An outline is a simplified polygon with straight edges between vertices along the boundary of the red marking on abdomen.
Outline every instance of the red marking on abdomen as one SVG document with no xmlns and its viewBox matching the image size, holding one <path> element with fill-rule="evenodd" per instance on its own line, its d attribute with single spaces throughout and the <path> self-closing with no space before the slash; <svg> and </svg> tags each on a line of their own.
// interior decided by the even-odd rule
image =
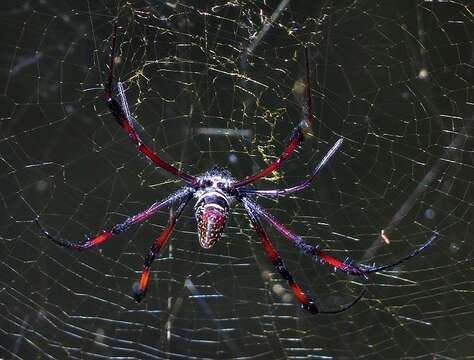
<svg viewBox="0 0 474 360">
<path fill-rule="evenodd" d="M 219 240 L 223 232 L 227 217 L 227 212 L 223 211 L 208 204 L 205 208 L 203 204 L 196 209 L 196 217 L 198 224 L 198 236 L 200 244 L 203 248 L 209 249 Z"/>
</svg>

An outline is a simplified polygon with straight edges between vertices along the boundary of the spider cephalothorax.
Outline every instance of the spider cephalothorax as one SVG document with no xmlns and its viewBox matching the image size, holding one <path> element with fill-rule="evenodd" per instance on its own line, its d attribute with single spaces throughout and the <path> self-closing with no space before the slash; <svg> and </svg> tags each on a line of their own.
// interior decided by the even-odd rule
<svg viewBox="0 0 474 360">
<path fill-rule="evenodd" d="M 44 235 L 60 245 L 77 250 L 83 250 L 93 247 L 126 230 L 134 225 L 145 221 L 162 209 L 176 203 L 177 207 L 163 231 L 154 241 L 144 262 L 141 278 L 134 288 L 134 299 L 139 302 L 145 294 L 148 287 L 151 264 L 169 238 L 176 223 L 190 199 L 196 198 L 195 215 L 197 222 L 199 243 L 204 248 L 209 249 L 218 241 L 222 234 L 233 203 L 236 202 L 242 206 L 261 242 L 264 250 L 276 270 L 288 283 L 293 293 L 304 309 L 312 313 L 337 313 L 347 310 L 362 298 L 363 292 L 354 300 L 340 309 L 328 311 L 320 310 L 312 299 L 306 296 L 285 266 L 277 251 L 273 246 L 259 220 L 265 220 L 285 238 L 292 242 L 296 247 L 312 257 L 316 261 L 326 263 L 348 274 L 362 276 L 393 267 L 417 255 L 429 245 L 436 237 L 436 233 L 421 246 L 402 258 L 390 264 L 377 266 L 358 266 L 336 259 L 317 247 L 306 243 L 303 239 L 287 228 L 253 200 L 253 196 L 282 197 L 308 188 L 316 176 L 334 155 L 342 144 L 342 138 L 336 141 L 319 163 L 315 166 L 307 178 L 295 185 L 286 188 L 266 190 L 243 187 L 257 181 L 279 168 L 301 143 L 312 124 L 312 111 L 308 52 L 305 48 L 306 92 L 306 114 L 290 135 L 288 142 L 278 159 L 255 174 L 241 180 L 235 180 L 226 170 L 215 167 L 199 177 L 191 175 L 166 162 L 144 144 L 134 127 L 134 122 L 130 115 L 124 89 L 121 83 L 116 84 L 120 96 L 118 100 L 113 96 L 113 72 L 117 25 L 115 25 L 112 38 L 112 50 L 110 56 L 108 80 L 105 85 L 105 101 L 113 117 L 124 130 L 140 152 L 155 164 L 183 181 L 185 185 L 164 199 L 156 202 L 143 211 L 126 219 L 125 221 L 82 242 L 72 242 L 55 238 L 36 221 Z"/>
</svg>

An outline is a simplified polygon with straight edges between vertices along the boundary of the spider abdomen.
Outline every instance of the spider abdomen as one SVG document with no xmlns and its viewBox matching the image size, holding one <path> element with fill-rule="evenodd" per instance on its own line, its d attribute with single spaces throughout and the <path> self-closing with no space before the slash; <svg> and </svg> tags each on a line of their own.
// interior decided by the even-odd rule
<svg viewBox="0 0 474 360">
<path fill-rule="evenodd" d="M 225 194 L 217 189 L 210 189 L 204 192 L 197 200 L 195 208 L 195 214 L 198 230 L 198 237 L 200 245 L 206 249 L 210 248 L 221 238 L 229 212 L 229 203 Z"/>
</svg>

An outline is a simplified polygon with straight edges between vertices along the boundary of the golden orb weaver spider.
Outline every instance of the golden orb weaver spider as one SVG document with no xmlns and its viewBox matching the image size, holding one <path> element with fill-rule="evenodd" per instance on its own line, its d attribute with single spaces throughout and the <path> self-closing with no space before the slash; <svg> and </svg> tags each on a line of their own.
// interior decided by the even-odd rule
<svg viewBox="0 0 474 360">
<path fill-rule="evenodd" d="M 197 225 L 199 242 L 202 248 L 209 249 L 221 238 L 232 205 L 237 202 L 243 207 L 254 229 L 261 241 L 265 252 L 276 270 L 286 280 L 294 295 L 304 309 L 314 314 L 319 313 L 333 314 L 342 312 L 350 308 L 359 301 L 365 292 L 364 290 L 350 303 L 336 310 L 320 310 L 314 301 L 304 293 L 285 266 L 280 256 L 271 243 L 260 222 L 263 219 L 276 229 L 282 236 L 292 242 L 296 247 L 316 260 L 330 265 L 348 274 L 367 277 L 367 274 L 391 268 L 417 255 L 433 242 L 437 235 L 436 231 L 430 239 L 404 257 L 390 264 L 375 266 L 358 266 L 337 259 L 315 246 L 309 245 L 300 237 L 287 228 L 253 200 L 253 196 L 282 197 L 308 188 L 316 176 L 334 155 L 343 143 L 343 138 L 338 139 L 322 159 L 312 170 L 307 178 L 294 186 L 280 189 L 266 190 L 243 187 L 253 183 L 279 169 L 301 143 L 312 125 L 312 111 L 309 57 L 305 47 L 305 78 L 306 114 L 293 131 L 279 158 L 255 174 L 241 180 L 235 180 L 227 170 L 216 167 L 198 176 L 191 175 L 175 167 L 162 159 L 148 147 L 144 143 L 135 129 L 129 110 L 122 84 L 118 81 L 119 101 L 113 95 L 113 74 L 117 32 L 117 23 L 113 28 L 108 78 L 105 87 L 105 101 L 112 115 L 141 153 L 156 165 L 182 180 L 185 185 L 164 199 L 156 202 L 143 211 L 126 219 L 109 230 L 104 230 L 97 235 L 82 242 L 72 242 L 54 237 L 41 225 L 38 219 L 35 220 L 44 235 L 59 245 L 80 251 L 94 247 L 114 236 L 128 230 L 131 226 L 144 222 L 160 210 L 177 203 L 177 208 L 163 231 L 154 241 L 145 259 L 139 283 L 134 288 L 133 294 L 136 301 L 140 302 L 148 289 L 150 269 L 153 261 L 167 241 L 177 221 L 191 198 L 197 199 L 194 206 Z"/>
</svg>

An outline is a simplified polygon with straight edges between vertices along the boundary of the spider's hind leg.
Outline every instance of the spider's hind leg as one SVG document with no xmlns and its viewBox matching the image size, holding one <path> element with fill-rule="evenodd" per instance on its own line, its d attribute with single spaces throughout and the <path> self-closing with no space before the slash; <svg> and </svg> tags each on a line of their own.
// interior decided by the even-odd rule
<svg viewBox="0 0 474 360">
<path fill-rule="evenodd" d="M 419 254 L 432 244 L 432 243 L 439 235 L 437 231 L 434 231 L 431 237 L 424 243 L 419 247 L 412 251 L 407 255 L 393 262 L 388 264 L 376 265 L 359 265 L 364 275 L 384 270 L 393 268 L 398 265 L 418 255 Z"/>
<path fill-rule="evenodd" d="M 333 310 L 322 310 L 318 308 L 314 300 L 306 295 L 302 290 L 298 284 L 293 278 L 291 274 L 287 269 L 277 251 L 270 242 L 266 233 L 256 215 L 244 200 L 242 203 L 251 222 L 254 229 L 260 238 L 265 252 L 270 259 L 276 271 L 279 272 L 283 279 L 286 279 L 294 295 L 301 304 L 303 309 L 313 314 L 321 313 L 324 314 L 333 314 L 342 312 L 347 310 L 357 303 L 365 293 L 365 288 L 358 296 L 358 297 L 348 304 L 339 309 Z"/>
<path fill-rule="evenodd" d="M 376 265 L 368 266 L 354 265 L 347 261 L 343 261 L 333 257 L 324 251 L 315 246 L 307 244 L 301 237 L 294 233 L 277 220 L 266 210 L 248 198 L 244 197 L 242 201 L 246 207 L 258 216 L 263 218 L 281 234 L 285 238 L 289 240 L 298 248 L 305 253 L 313 257 L 314 261 L 321 261 L 330 265 L 337 269 L 342 271 L 348 274 L 366 277 L 368 274 L 395 267 L 400 264 L 418 255 L 422 252 L 437 238 L 438 234 L 436 231 L 434 233 L 424 244 L 412 251 L 407 255 L 391 263 L 377 266 Z"/>
</svg>

